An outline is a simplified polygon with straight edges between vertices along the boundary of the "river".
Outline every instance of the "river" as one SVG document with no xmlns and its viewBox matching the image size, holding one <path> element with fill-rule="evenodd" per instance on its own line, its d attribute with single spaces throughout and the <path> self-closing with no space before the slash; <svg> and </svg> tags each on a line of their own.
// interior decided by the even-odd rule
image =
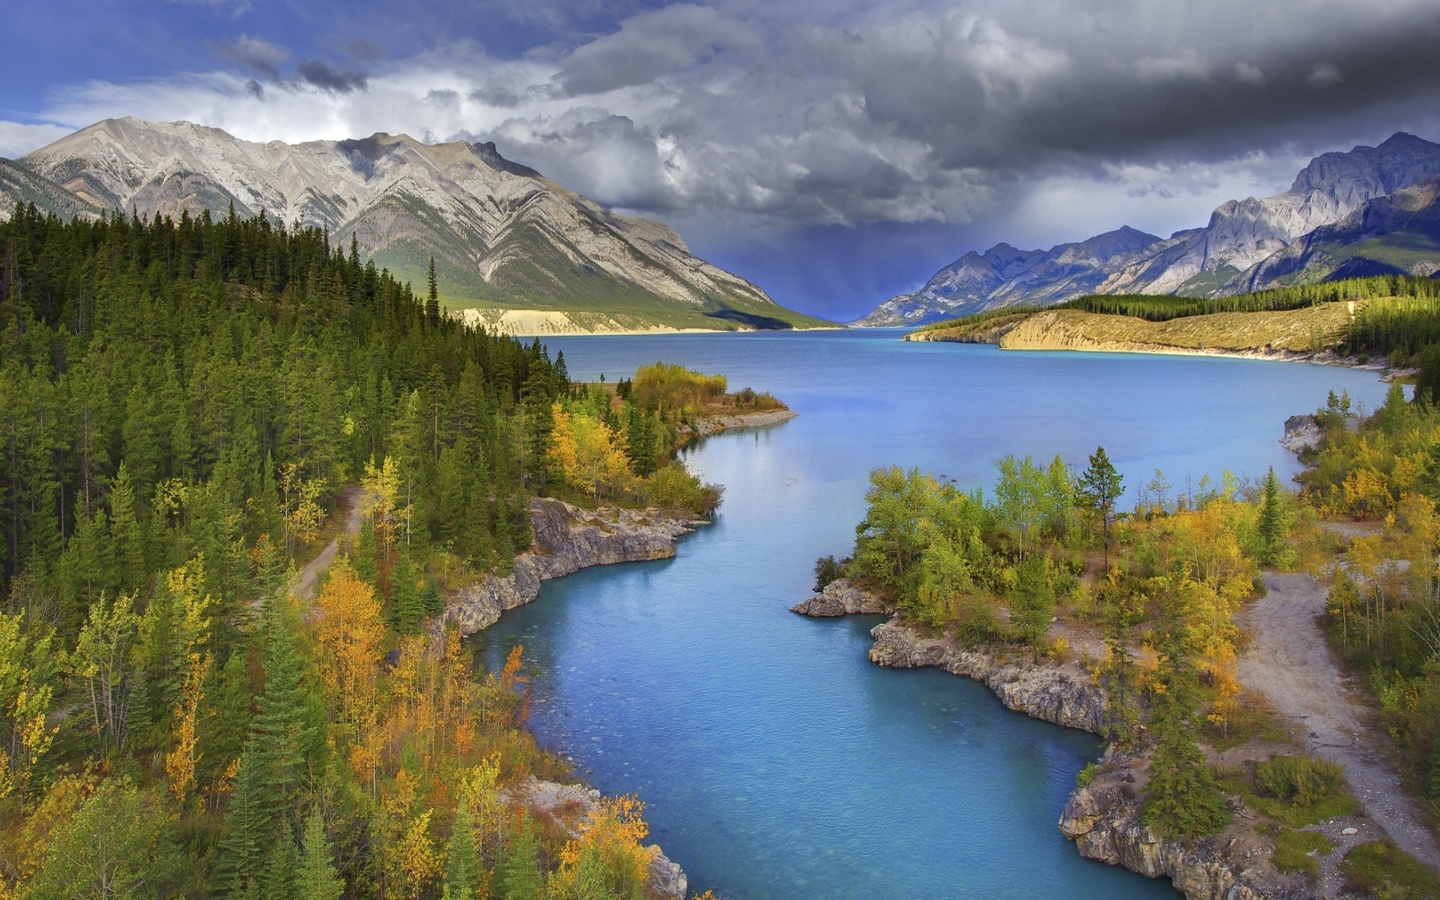
<svg viewBox="0 0 1440 900">
<path fill-rule="evenodd" d="M 865 658 L 874 617 L 811 621 L 787 610 L 810 594 L 816 557 L 849 553 L 871 468 L 882 465 L 919 466 L 967 487 L 990 486 L 999 456 L 1028 454 L 1045 464 L 1058 453 L 1078 472 L 1100 444 L 1125 477 L 1127 507 L 1157 468 L 1182 492 L 1226 471 L 1259 480 L 1270 466 L 1287 481 L 1299 467 L 1278 442 L 1286 416 L 1317 409 L 1330 389 L 1371 410 L 1383 401 L 1385 387 L 1372 372 L 1289 363 L 1199 357 L 1005 352 L 987 346 L 901 343 L 895 331 L 551 338 L 546 346 L 563 352 L 572 378 L 616 380 L 657 359 L 728 377 L 730 386 L 772 391 L 800 415 L 772 428 L 719 435 L 687 453 L 686 462 L 707 480 L 726 486 L 717 522 L 682 540 L 676 559 L 587 570 L 546 585 L 537 599 L 478 636 L 492 665 L 518 640 L 536 667 L 532 726 L 544 745 L 573 758 L 575 771 L 604 792 L 639 794 L 655 840 L 688 872 L 693 890 L 712 888 L 724 898 L 1055 898 L 1176 897 L 1170 885 L 1082 859 L 1055 826 L 1077 771 L 1100 754 L 1098 739 L 1009 712 L 981 685 L 939 672 L 880 670 Z"/>
</svg>

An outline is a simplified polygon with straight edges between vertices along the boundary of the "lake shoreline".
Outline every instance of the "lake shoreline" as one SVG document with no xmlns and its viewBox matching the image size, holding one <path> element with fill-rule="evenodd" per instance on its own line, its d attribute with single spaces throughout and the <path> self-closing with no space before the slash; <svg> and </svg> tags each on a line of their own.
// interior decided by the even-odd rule
<svg viewBox="0 0 1440 900">
<path fill-rule="evenodd" d="M 1254 844 L 1227 833 L 1192 841 L 1163 838 L 1143 822 L 1138 786 L 1143 786 L 1149 760 L 1146 750 L 1124 754 L 1107 745 L 1094 778 L 1071 792 L 1057 825 L 1083 857 L 1124 868 L 1150 878 L 1167 877 L 1188 900 L 1268 900 L 1292 896 L 1293 885 L 1276 873 L 1269 857 L 1254 858 Z M 926 636 L 895 616 L 871 629 L 874 644 L 868 654 L 871 662 L 884 668 L 935 668 L 979 682 L 991 690 L 1006 708 L 1046 722 L 1104 737 L 1110 705 L 1108 694 L 1080 661 L 1049 657 L 1038 660 L 1025 653 L 991 646 L 963 647 L 950 638 Z M 840 578 L 813 597 L 792 607 L 797 614 L 815 617 L 881 613 L 893 616 L 894 606 Z"/>
</svg>

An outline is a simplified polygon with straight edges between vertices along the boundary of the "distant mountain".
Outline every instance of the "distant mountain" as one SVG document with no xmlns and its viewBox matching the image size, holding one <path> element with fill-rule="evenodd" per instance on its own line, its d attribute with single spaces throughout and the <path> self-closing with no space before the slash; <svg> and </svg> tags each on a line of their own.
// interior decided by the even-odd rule
<svg viewBox="0 0 1440 900">
<path fill-rule="evenodd" d="M 918 292 L 893 297 L 856 323 L 863 326 L 916 325 L 1022 303 L 1054 303 L 1071 297 L 1095 292 L 1112 274 L 1116 267 L 1159 241 L 1158 237 L 1126 227 L 1076 243 L 1061 244 L 1046 251 L 1022 251 L 1002 242 L 981 255 L 972 251 L 935 274 Z"/>
<path fill-rule="evenodd" d="M 1163 240 L 1126 227 L 1077 244 L 1064 244 L 1047 251 L 1019 251 L 1003 243 L 982 254 L 970 253 L 940 271 L 919 291 L 889 299 L 857 323 L 864 325 L 914 325 L 1017 304 L 1051 304 L 1088 293 L 1111 294 L 1133 293 L 1208 296 L 1236 293 L 1294 281 L 1336 277 L 1365 268 L 1360 262 L 1343 272 L 1336 265 L 1326 269 L 1323 260 L 1350 259 L 1337 242 L 1362 240 L 1363 227 L 1330 232 L 1321 249 L 1304 250 L 1310 236 L 1369 208 L 1376 201 L 1440 175 L 1440 145 L 1399 132 L 1378 146 L 1322 154 L 1299 173 L 1288 192 L 1266 198 L 1227 202 L 1214 210 L 1206 227 L 1181 231 Z M 1372 232 L 1380 220 L 1391 221 L 1376 207 L 1370 214 Z M 1424 259 L 1415 259 L 1406 271 L 1423 269 Z M 1400 208 L 1418 201 L 1400 200 Z"/>
<path fill-rule="evenodd" d="M 362 255 L 424 289 L 430 255 L 435 256 L 440 293 L 450 305 L 483 307 L 482 321 L 543 323 L 543 330 L 608 330 L 652 328 L 778 328 L 822 324 L 775 304 L 761 289 L 690 254 L 682 238 L 662 223 L 619 215 L 500 155 L 493 144 L 450 143 L 429 145 L 404 135 L 377 134 L 358 140 L 260 144 L 240 140 L 223 131 L 184 122 L 160 123 L 127 118 L 103 121 L 15 161 L 0 161 L 0 216 L 19 199 L 64 216 L 94 214 L 103 209 L 169 216 L 236 213 L 244 218 L 264 212 L 274 221 L 326 227 L 341 247 L 355 239 Z M 524 312 L 513 319 L 503 309 Z"/>
</svg>

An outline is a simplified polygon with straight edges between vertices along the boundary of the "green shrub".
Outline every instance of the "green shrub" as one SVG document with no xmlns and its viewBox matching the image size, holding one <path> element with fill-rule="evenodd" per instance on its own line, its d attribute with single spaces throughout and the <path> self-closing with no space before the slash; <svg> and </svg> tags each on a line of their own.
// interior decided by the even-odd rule
<svg viewBox="0 0 1440 900">
<path fill-rule="evenodd" d="M 645 497 L 648 504 L 668 512 L 699 517 L 708 517 L 718 508 L 723 488 L 717 485 L 702 483 L 682 465 L 677 463 L 659 469 L 648 480 L 645 487 Z"/>
<path fill-rule="evenodd" d="M 1323 834 L 1311 831 L 1296 831 L 1281 829 L 1275 836 L 1275 866 L 1283 873 L 1302 873 L 1313 876 L 1319 875 L 1320 867 L 1318 859 L 1310 854 L 1328 855 L 1333 848 L 1333 844 L 1329 838 Z"/>
<path fill-rule="evenodd" d="M 1091 762 L 1078 772 L 1075 779 L 1077 788 L 1084 788 L 1088 787 L 1099 773 L 1099 765 L 1095 762 Z"/>
<path fill-rule="evenodd" d="M 1355 846 L 1347 852 L 1341 864 L 1341 872 L 1345 879 L 1347 888 L 1368 895 L 1411 898 L 1429 898 L 1440 897 L 1440 876 L 1391 843 L 1370 842 Z"/>
<path fill-rule="evenodd" d="M 1278 756 L 1257 764 L 1255 772 L 1256 790 L 1262 795 L 1286 801 L 1296 806 L 1311 807 L 1344 791 L 1343 769 L 1337 763 L 1304 756 Z"/>
<path fill-rule="evenodd" d="M 815 579 L 814 590 L 822 591 L 826 586 L 844 576 L 849 559 L 837 561 L 833 555 L 819 558 L 816 562 L 814 567 Z"/>
</svg>

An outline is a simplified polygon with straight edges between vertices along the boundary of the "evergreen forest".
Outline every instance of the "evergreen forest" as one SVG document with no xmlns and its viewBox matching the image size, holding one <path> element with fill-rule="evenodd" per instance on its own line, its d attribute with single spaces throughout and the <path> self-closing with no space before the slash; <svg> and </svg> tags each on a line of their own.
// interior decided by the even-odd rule
<svg viewBox="0 0 1440 900">
<path fill-rule="evenodd" d="M 313 228 L 288 227 L 261 217 L 60 220 L 20 205 L 0 228 L 0 877 L 0 897 L 642 898 L 651 860 L 641 806 L 632 798 L 603 799 L 579 821 L 527 812 L 526 786 L 565 772 L 525 731 L 527 665 L 518 646 L 501 672 L 478 672 L 456 633 L 426 632 L 424 618 L 440 611 L 445 593 L 486 572 L 505 573 L 530 543 L 530 499 L 547 494 L 580 503 L 653 504 L 688 517 L 710 513 L 720 497 L 673 460 L 679 416 L 570 382 L 562 356 L 442 317 L 433 278 L 420 294 Z M 353 519 L 361 523 L 317 585 L 297 586 L 296 572 Z"/>
</svg>

